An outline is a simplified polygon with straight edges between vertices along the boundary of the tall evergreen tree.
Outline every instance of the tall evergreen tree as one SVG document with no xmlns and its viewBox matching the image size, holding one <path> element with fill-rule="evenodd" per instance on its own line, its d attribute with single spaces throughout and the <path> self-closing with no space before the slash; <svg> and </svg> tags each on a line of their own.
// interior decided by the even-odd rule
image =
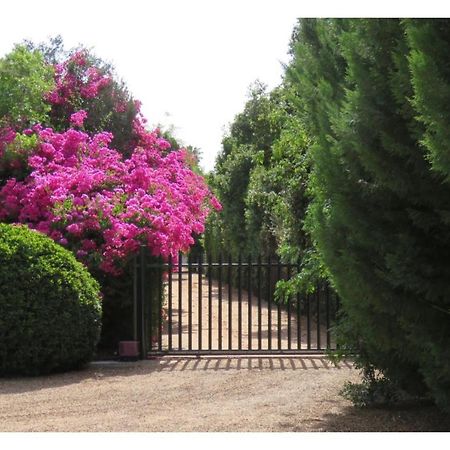
<svg viewBox="0 0 450 450">
<path fill-rule="evenodd" d="M 407 35 L 411 49 L 409 60 L 411 69 L 414 92 L 413 104 L 419 114 L 418 118 L 426 127 L 423 143 L 428 151 L 434 169 L 442 173 L 450 180 L 450 66 L 449 61 L 450 39 L 450 19 L 428 19 L 414 20 L 405 20 Z"/>
<path fill-rule="evenodd" d="M 409 50 L 403 21 L 389 19 L 365 20 L 301 20 L 294 51 L 296 57 L 290 73 L 305 101 L 302 106 L 316 141 L 312 154 L 314 165 L 312 188 L 315 198 L 310 210 L 310 228 L 318 249 L 341 298 L 346 316 L 346 345 L 359 353 L 359 362 L 371 373 L 376 369 L 405 389 L 415 393 L 431 390 L 439 404 L 448 408 L 450 404 L 450 324 L 448 291 L 450 287 L 450 235 L 445 217 L 450 213 L 450 186 L 431 171 L 420 143 L 425 131 L 423 124 L 419 123 L 410 100 L 413 94 L 408 63 Z"/>
</svg>

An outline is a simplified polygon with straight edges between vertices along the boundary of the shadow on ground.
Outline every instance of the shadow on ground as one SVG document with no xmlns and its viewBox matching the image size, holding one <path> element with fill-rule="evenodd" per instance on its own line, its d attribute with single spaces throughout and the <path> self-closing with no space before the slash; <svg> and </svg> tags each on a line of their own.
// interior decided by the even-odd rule
<svg viewBox="0 0 450 450">
<path fill-rule="evenodd" d="M 160 370 L 165 371 L 203 371 L 212 370 L 216 371 L 229 370 L 305 370 L 334 369 L 353 368 L 350 362 L 344 361 L 335 366 L 326 358 L 321 356 L 315 357 L 297 357 L 284 357 L 203 357 L 199 358 L 173 357 L 166 357 L 161 359 L 160 364 Z"/>
<path fill-rule="evenodd" d="M 41 390 L 49 388 L 68 386 L 85 382 L 91 380 L 97 380 L 106 379 L 112 377 L 124 377 L 148 374 L 160 370 L 158 361 L 119 362 L 113 361 L 93 362 L 82 369 L 63 373 L 57 373 L 33 377 L 12 377 L 0 378 L 0 395 L 5 394 L 16 394 Z"/>
<path fill-rule="evenodd" d="M 284 371 L 289 370 L 352 369 L 351 363 L 345 361 L 335 366 L 324 357 L 238 357 L 166 357 L 145 361 L 128 362 L 110 361 L 102 361 L 94 362 L 81 370 L 34 377 L 16 377 L 0 378 L 0 394 L 17 394 L 81 383 L 91 380 L 98 380 L 116 377 L 144 376 L 155 372 L 212 371 L 255 370 L 279 370 Z"/>
<path fill-rule="evenodd" d="M 450 431 L 450 415 L 443 414 L 436 406 L 430 405 L 417 404 L 403 407 L 389 408 L 372 408 L 362 409 L 350 406 L 346 406 L 339 414 L 325 414 L 321 417 L 313 420 L 306 420 L 299 426 L 294 423 L 285 422 L 279 424 L 286 432 L 307 431 L 350 432 L 443 432 Z"/>
</svg>

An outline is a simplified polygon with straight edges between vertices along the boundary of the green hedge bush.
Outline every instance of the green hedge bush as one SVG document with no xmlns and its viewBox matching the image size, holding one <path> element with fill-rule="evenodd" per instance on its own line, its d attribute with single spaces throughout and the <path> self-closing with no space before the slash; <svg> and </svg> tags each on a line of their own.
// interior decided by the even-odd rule
<svg viewBox="0 0 450 450">
<path fill-rule="evenodd" d="M 79 368 L 92 359 L 100 333 L 101 323 L 101 308 L 99 286 L 82 264 L 77 261 L 71 253 L 44 235 L 23 226 L 0 224 L 0 375 L 36 375 Z"/>
</svg>

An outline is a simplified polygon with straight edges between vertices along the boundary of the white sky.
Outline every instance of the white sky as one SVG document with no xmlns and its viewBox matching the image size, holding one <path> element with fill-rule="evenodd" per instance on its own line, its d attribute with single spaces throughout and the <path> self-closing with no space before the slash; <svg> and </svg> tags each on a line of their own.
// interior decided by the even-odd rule
<svg viewBox="0 0 450 450">
<path fill-rule="evenodd" d="M 316 0 L 229 0 L 225 1 L 211 0 L 78 0 L 74 1 L 50 0 L 9 0 L 1 5 L 2 23 L 0 30 L 0 57 L 10 51 L 14 43 L 27 39 L 37 42 L 44 41 L 49 37 L 61 34 L 67 48 L 80 44 L 92 48 L 100 58 L 113 63 L 119 77 L 123 78 L 133 96 L 142 101 L 144 114 L 152 125 L 174 126 L 174 133 L 184 144 L 199 147 L 202 152 L 202 167 L 211 171 L 226 127 L 243 108 L 249 85 L 258 79 L 272 88 L 281 83 L 282 69 L 281 63 L 288 61 L 287 51 L 290 38 L 297 17 L 326 16 L 361 16 L 366 14 L 358 5 L 362 2 L 342 1 L 326 3 Z M 387 12 L 392 16 L 406 16 L 411 9 L 411 2 L 400 2 L 396 4 L 404 9 Z M 387 15 L 379 10 L 367 11 L 369 16 Z M 421 14 L 432 14 L 434 10 L 428 9 Z"/>
</svg>

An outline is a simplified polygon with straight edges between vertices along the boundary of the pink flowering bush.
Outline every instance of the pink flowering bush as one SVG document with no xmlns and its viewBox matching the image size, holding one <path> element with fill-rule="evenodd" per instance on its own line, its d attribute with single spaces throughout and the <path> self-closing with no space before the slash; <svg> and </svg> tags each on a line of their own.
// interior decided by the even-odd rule
<svg viewBox="0 0 450 450">
<path fill-rule="evenodd" d="M 92 55 L 86 49 L 80 49 L 71 53 L 65 60 L 53 65 L 54 73 L 54 88 L 44 96 L 46 101 L 50 106 L 49 123 L 54 130 L 63 131 L 74 125 L 80 127 L 82 124 L 86 131 L 95 133 L 107 130 L 113 132 L 112 146 L 128 157 L 139 142 L 139 128 L 145 126 L 146 121 L 140 112 L 140 102 L 132 98 L 123 83 L 115 80 L 111 67 Z"/>
<path fill-rule="evenodd" d="M 10 177 L 0 190 L 0 221 L 24 223 L 33 228 L 48 235 L 59 243 L 72 249 L 79 259 L 90 265 L 99 266 L 104 272 L 119 273 L 122 265 L 141 245 L 147 245 L 154 255 L 161 255 L 166 259 L 170 254 L 176 259 L 179 251 L 186 251 L 194 242 L 194 235 L 203 232 L 205 219 L 211 207 L 220 208 L 218 202 L 211 194 L 202 177 L 194 173 L 186 163 L 185 151 L 169 151 L 170 144 L 155 132 L 140 131 L 142 139 L 129 158 L 125 159 L 120 153 L 109 147 L 113 134 L 105 132 L 90 135 L 82 131 L 71 129 L 61 133 L 38 125 L 33 128 L 38 143 L 28 156 L 29 175 L 22 181 Z"/>
<path fill-rule="evenodd" d="M 187 251 L 194 242 L 194 236 L 203 232 L 205 219 L 211 207 L 220 208 L 218 202 L 211 194 L 202 178 L 191 170 L 191 157 L 185 150 L 173 151 L 169 142 L 162 138 L 158 130 L 149 133 L 145 127 L 146 121 L 140 112 L 140 102 L 132 99 L 123 85 L 113 80 L 111 70 L 83 48 L 74 52 L 65 60 L 54 65 L 54 85 L 43 97 L 50 107 L 47 123 L 52 125 L 38 124 L 24 130 L 14 128 L 14 124 L 0 128 L 0 221 L 23 223 L 48 235 L 56 241 L 74 251 L 77 257 L 88 265 L 110 273 L 117 273 L 140 245 L 149 245 L 154 255 L 177 257 L 178 251 Z"/>
<path fill-rule="evenodd" d="M 133 99 L 122 82 L 115 81 L 111 67 L 82 49 L 61 58 L 39 59 L 53 80 L 39 91 L 41 96 L 38 103 L 38 113 L 17 120 L 0 115 L 0 222 L 21 223 L 46 234 L 57 242 L 73 251 L 79 260 L 83 261 L 101 284 L 103 300 L 102 333 L 100 348 L 115 348 L 119 339 L 132 339 L 133 307 L 132 303 L 133 281 L 131 259 L 141 245 L 149 246 L 153 255 L 176 259 L 179 251 L 186 251 L 193 245 L 197 235 L 203 232 L 206 216 L 213 207 L 219 209 L 220 205 L 208 189 L 202 177 L 195 173 L 196 163 L 189 150 L 176 150 L 178 145 L 169 134 L 165 140 L 158 130 L 148 132 L 145 119 L 140 111 L 140 102 Z M 65 55 L 57 42 L 56 47 L 46 48 L 42 55 Z M 21 70 L 17 73 L 39 73 L 34 70 Z M 27 85 L 36 85 L 35 77 L 31 77 Z M 15 103 L 20 106 L 21 96 L 15 96 Z M 28 113 L 30 108 L 23 106 L 19 110 Z"/>
</svg>

